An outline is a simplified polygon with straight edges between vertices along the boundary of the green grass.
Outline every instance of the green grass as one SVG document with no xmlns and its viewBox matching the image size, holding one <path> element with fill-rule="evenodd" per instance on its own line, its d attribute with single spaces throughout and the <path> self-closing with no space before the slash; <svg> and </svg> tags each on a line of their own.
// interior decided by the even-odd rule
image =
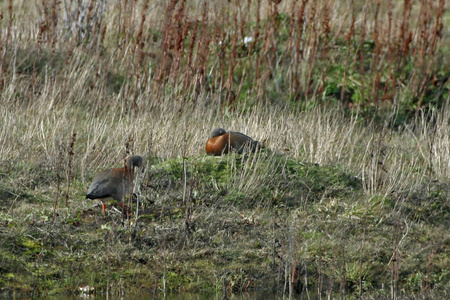
<svg viewBox="0 0 450 300">
<path fill-rule="evenodd" d="M 402 255 L 400 286 L 406 294 L 419 292 L 426 282 L 445 294 L 445 284 L 448 280 L 448 257 L 445 253 L 449 241 L 440 239 L 445 234 L 448 223 L 448 188 L 432 184 L 431 188 L 440 192 L 418 192 L 412 198 L 404 199 L 395 196 L 369 195 L 364 193 L 361 180 L 337 167 L 298 162 L 285 156 L 264 152 L 248 156 L 231 155 L 221 158 L 202 156 L 188 158 L 187 163 L 187 201 L 193 205 L 189 216 L 183 201 L 183 159 L 155 160 L 148 171 L 150 189 L 139 195 L 143 204 L 138 221 L 132 228 L 122 227 L 120 214 L 111 211 L 106 219 L 102 219 L 100 206 L 94 207 L 86 201 L 71 204 L 68 210 L 59 207 L 56 219 L 52 221 L 51 200 L 44 201 L 28 217 L 20 217 L 31 210 L 14 208 L 2 215 L 2 291 L 4 296 L 13 290 L 26 294 L 76 293 L 77 287 L 86 285 L 95 286 L 97 294 L 105 292 L 108 280 L 117 290 L 122 285 L 130 294 L 162 289 L 163 281 L 167 292 L 214 293 L 221 290 L 222 280 L 233 293 L 265 287 L 274 290 L 282 288 L 275 283 L 280 266 L 299 273 L 293 278 L 297 292 L 304 288 L 317 289 L 318 279 L 329 283 L 345 280 L 349 293 L 356 293 L 361 279 L 365 293 L 381 292 L 382 286 L 390 286 L 391 256 L 397 244 Z M 272 164 L 280 166 L 271 172 L 270 186 L 260 186 L 260 193 L 250 195 L 245 192 L 246 187 L 236 184 L 235 177 L 251 181 L 253 176 L 266 177 L 257 166 L 248 173 L 246 167 L 256 156 L 262 165 Z M 303 276 L 308 276 L 308 286 L 304 285 Z"/>
</svg>

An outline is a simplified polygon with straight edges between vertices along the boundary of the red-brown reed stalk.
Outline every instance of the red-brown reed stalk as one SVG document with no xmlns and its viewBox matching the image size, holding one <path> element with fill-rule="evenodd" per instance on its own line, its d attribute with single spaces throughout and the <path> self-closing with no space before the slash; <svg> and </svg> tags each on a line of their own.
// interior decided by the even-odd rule
<svg viewBox="0 0 450 300">
<path fill-rule="evenodd" d="M 355 1 L 351 0 L 349 9 L 351 12 L 351 22 L 350 27 L 347 33 L 346 38 L 347 46 L 349 52 L 350 50 L 350 42 L 354 39 L 355 31 L 355 13 L 354 2 Z"/>
<path fill-rule="evenodd" d="M 170 47 L 173 55 L 169 76 L 171 77 L 172 81 L 172 85 L 175 86 L 178 80 L 181 66 L 184 54 L 184 41 L 188 32 L 189 27 L 185 26 L 187 22 L 187 17 L 185 11 L 185 0 L 181 0 L 179 3 L 178 8 L 176 9 L 172 19 Z"/>
<path fill-rule="evenodd" d="M 417 83 L 412 86 L 417 86 L 416 95 L 419 97 L 416 110 L 416 116 L 418 111 L 422 106 L 424 97 L 430 83 L 433 79 L 435 73 L 433 69 L 436 63 L 435 51 L 436 51 L 437 40 L 440 39 L 443 26 L 442 18 L 444 7 L 444 2 L 441 0 L 436 8 L 430 3 L 422 0 L 421 12 L 422 10 L 422 6 L 425 12 L 420 14 L 422 19 L 419 23 L 420 29 L 420 39 L 419 43 L 421 44 L 418 57 L 418 64 L 417 68 L 421 70 L 418 74 Z M 435 21 L 433 26 L 432 23 L 430 12 L 435 12 Z"/>
<path fill-rule="evenodd" d="M 131 18 L 132 18 L 131 14 L 128 10 L 129 4 L 129 0 L 125 0 L 120 3 L 120 6 L 121 4 L 119 21 L 121 24 L 119 32 L 119 36 L 122 36 L 123 41 L 129 41 L 129 30 L 127 30 L 131 25 Z M 135 3 L 131 3 L 130 6 L 133 7 Z"/>
<path fill-rule="evenodd" d="M 101 30 L 101 33 L 99 41 L 98 46 L 103 44 L 106 33 L 106 24 L 104 25 L 103 26 Z"/>
<path fill-rule="evenodd" d="M 57 6 L 59 3 L 59 1 L 57 0 L 53 0 L 51 8 L 51 17 L 49 21 L 50 21 L 51 31 L 51 43 L 52 53 L 56 52 L 55 51 L 55 47 L 57 40 L 57 27 L 58 21 Z"/>
<path fill-rule="evenodd" d="M 96 49 L 95 45 L 96 43 L 95 42 L 98 38 L 98 33 L 97 35 L 98 30 L 96 24 L 99 20 L 98 15 L 94 17 L 94 0 L 91 0 L 88 6 L 86 17 L 86 32 L 85 41 L 89 43 L 92 51 Z M 92 22 L 92 19 L 94 19 L 95 23 Z"/>
<path fill-rule="evenodd" d="M 392 27 L 393 9 L 393 5 L 392 0 L 388 0 L 387 9 L 387 14 L 388 18 L 387 23 L 387 28 L 386 33 L 387 37 L 386 40 L 388 48 L 387 50 L 388 60 L 388 64 L 391 60 L 392 62 L 393 50 L 394 50 L 392 46 L 393 43 L 392 38 Z"/>
<path fill-rule="evenodd" d="M 295 72 L 293 74 L 294 79 L 293 82 L 293 94 L 297 97 L 299 97 L 302 89 L 299 78 L 300 78 L 300 65 L 304 57 L 304 53 L 305 43 L 303 34 L 304 34 L 305 21 L 306 17 L 305 13 L 306 7 L 308 0 L 303 0 L 297 14 L 296 18 L 297 18 L 295 26 L 296 26 L 294 31 L 296 35 L 295 41 L 296 41 L 295 47 L 295 51 L 293 56 L 294 58 L 294 64 L 293 62 Z"/>
<path fill-rule="evenodd" d="M 127 170 L 129 178 L 130 178 L 129 183 L 129 194 L 124 199 L 123 205 L 122 210 L 122 220 L 123 224 L 130 225 L 130 218 L 132 211 L 133 198 L 134 182 L 134 174 L 135 176 L 134 170 L 132 165 L 131 169 Z M 123 159 L 125 168 L 128 169 L 128 164 L 127 160 L 133 152 L 134 144 L 134 138 L 130 135 L 125 143 L 125 149 Z M 123 180 L 124 185 L 126 180 Z M 125 177 L 125 172 L 124 175 Z M 125 192 L 125 187 L 124 190 Z"/>
<path fill-rule="evenodd" d="M 47 42 L 46 43 L 50 42 L 50 45 L 52 50 L 52 54 L 54 54 L 55 50 L 57 31 L 57 12 L 56 14 L 57 8 L 56 9 L 57 2 L 52 0 L 51 8 L 47 7 L 47 2 L 44 0 L 42 0 L 43 12 L 40 14 L 44 16 L 44 19 L 41 23 L 39 31 L 38 40 L 38 52 L 40 49 L 41 43 Z M 48 85 L 50 92 L 53 88 L 53 80 L 50 80 Z M 50 60 L 49 65 L 52 65 L 54 60 L 54 55 L 52 55 Z M 36 59 L 34 63 L 36 65 Z"/>
<path fill-rule="evenodd" d="M 254 41 L 252 47 L 252 49 L 259 38 L 260 34 L 260 30 L 261 24 L 260 26 L 261 20 L 260 12 L 261 8 L 261 0 L 257 0 L 256 5 L 256 20 L 254 36 Z M 256 88 L 258 80 L 260 76 L 260 65 L 261 61 L 260 57 L 261 55 L 261 51 L 259 51 L 254 60 L 256 61 L 255 72 L 254 78 L 253 81 L 254 91 L 256 91 Z"/>
<path fill-rule="evenodd" d="M 379 69 L 380 68 L 379 63 L 381 49 L 382 45 L 379 39 L 379 24 L 378 19 L 380 7 L 380 0 L 376 0 L 376 4 L 372 37 L 375 45 L 375 47 L 372 59 L 372 73 L 375 78 L 373 82 L 372 93 L 373 104 L 378 107 L 381 76 Z"/>
<path fill-rule="evenodd" d="M 295 25 L 294 27 L 295 21 L 295 13 L 292 13 L 289 24 L 289 31 L 286 50 L 286 57 L 290 57 L 290 59 L 287 59 L 286 63 L 291 65 L 292 66 L 295 64 L 295 42 Z M 289 94 L 292 95 L 294 94 L 293 89 L 294 84 L 293 83 L 295 76 L 296 78 L 295 71 L 295 67 L 291 67 L 289 69 L 288 67 L 289 81 Z M 291 6 L 290 11 L 295 12 L 296 10 L 296 1 L 293 1 Z"/>
<path fill-rule="evenodd" d="M 186 232 L 188 236 L 191 232 L 191 228 L 190 226 L 191 222 L 192 206 L 191 197 L 186 197 L 187 189 L 187 135 L 187 130 L 185 130 L 183 136 L 183 168 L 183 172 L 182 176 L 183 180 L 183 204 L 185 205 L 186 211 L 185 220 L 184 220 Z M 187 121 L 184 128 L 188 127 Z"/>
<path fill-rule="evenodd" d="M 198 27 L 199 23 L 200 22 L 193 22 L 192 26 L 191 27 L 191 34 L 189 40 L 189 44 L 187 50 L 186 66 L 185 69 L 183 81 L 183 90 L 187 90 L 191 83 L 191 81 L 193 74 L 193 70 L 195 66 L 195 64 L 193 61 L 193 56 L 197 42 Z"/>
<path fill-rule="evenodd" d="M 415 66 L 419 72 L 417 74 L 413 74 L 413 81 L 412 87 L 414 87 L 414 96 L 419 98 L 416 113 L 416 117 L 421 105 L 423 94 L 424 88 L 427 82 L 427 77 L 428 75 L 426 63 L 426 56 L 428 51 L 428 47 L 429 23 L 431 18 L 430 13 L 430 8 L 427 0 L 422 0 L 421 3 L 419 17 L 418 21 L 416 25 L 416 39 L 414 40 L 416 47 L 413 48 L 412 52 L 412 56 L 415 57 L 414 62 Z"/>
<path fill-rule="evenodd" d="M 350 3 L 349 12 L 351 12 L 351 21 L 350 26 L 346 35 L 346 39 L 347 51 L 345 58 L 345 65 L 343 75 L 341 92 L 340 96 L 341 102 L 342 104 L 344 102 L 345 88 L 346 90 L 347 81 L 347 77 L 349 57 L 351 56 L 351 42 L 354 38 L 355 30 L 355 16 L 354 5 L 354 1 L 352 0 Z"/>
<path fill-rule="evenodd" d="M 140 77 L 142 69 L 143 59 L 144 59 L 143 50 L 144 45 L 143 36 L 144 25 L 146 20 L 146 12 L 148 8 L 149 4 L 149 0 L 146 0 L 143 6 L 141 20 L 136 37 L 135 44 L 135 53 L 137 53 L 137 60 L 135 72 L 135 83 L 134 90 L 133 105 L 132 105 L 134 113 L 137 114 L 138 109 L 137 100 L 140 81 Z"/>
<path fill-rule="evenodd" d="M 106 30 L 106 26 L 102 25 L 103 18 L 104 12 L 104 6 L 102 6 L 107 4 L 97 4 L 97 8 L 96 13 L 97 15 L 92 26 L 92 51 L 95 51 L 95 53 L 99 53 L 100 46 L 103 42 L 104 37 L 103 34 L 103 30 Z M 94 0 L 92 0 L 91 3 L 93 5 Z"/>
<path fill-rule="evenodd" d="M 330 27 L 330 22 L 329 11 L 331 3 L 331 1 L 328 1 L 324 6 L 322 10 L 321 27 L 322 31 L 320 35 L 320 37 L 321 35 L 323 40 L 321 57 L 326 58 L 328 57 L 329 40 L 331 28 Z M 325 86 L 327 70 L 328 64 L 324 64 L 322 68 L 322 72 L 321 73 L 322 77 L 321 79 L 321 83 L 317 92 L 321 94 L 322 93 Z"/>
<path fill-rule="evenodd" d="M 231 50 L 229 54 L 228 65 L 228 76 L 227 80 L 225 84 L 225 88 L 227 93 L 226 95 L 227 105 L 230 109 L 234 103 L 235 97 L 233 90 L 234 77 L 234 73 L 236 66 L 237 52 L 238 30 L 237 32 L 238 24 L 238 11 L 236 7 L 233 15 L 234 25 L 234 29 L 232 38 L 231 43 Z"/>
<path fill-rule="evenodd" d="M 74 131 L 72 135 L 71 142 L 70 140 L 68 151 L 68 160 L 66 176 L 67 183 L 67 187 L 65 197 L 65 204 L 68 208 L 69 191 L 70 190 L 71 176 L 72 163 L 74 154 L 74 146 L 76 139 L 76 132 Z"/>
<path fill-rule="evenodd" d="M 306 85 L 305 95 L 307 96 L 310 92 L 312 81 L 312 76 L 316 61 L 316 56 L 318 48 L 319 37 L 317 31 L 317 24 L 315 24 L 316 10 L 315 6 L 313 4 L 310 9 L 310 15 L 308 19 L 308 23 L 310 31 L 307 46 L 309 49 L 309 65 L 308 76 Z"/>
<path fill-rule="evenodd" d="M 393 5 L 392 0 L 387 1 L 387 24 L 386 28 L 381 36 L 385 36 L 384 43 L 383 52 L 384 58 L 384 62 L 387 69 L 387 79 L 384 86 L 383 90 L 382 101 L 389 100 L 394 101 L 394 97 L 397 84 L 397 81 L 393 66 L 395 65 L 395 57 L 394 53 L 395 49 L 393 38 L 392 30 L 393 10 Z M 377 37 L 380 37 L 379 33 Z"/>
<path fill-rule="evenodd" d="M 399 35 L 399 47 L 397 55 L 398 55 L 397 70 L 399 70 L 404 63 L 404 59 L 400 59 L 403 57 L 406 58 L 409 50 L 409 46 L 412 41 L 412 33 L 409 28 L 409 20 L 412 7 L 412 0 L 404 0 L 403 13 Z"/>
<path fill-rule="evenodd" d="M 154 79 L 156 83 L 160 84 L 159 90 L 164 94 L 160 95 L 163 97 L 165 92 L 165 87 L 167 74 L 171 67 L 173 59 L 173 55 L 172 51 L 173 45 L 173 16 L 178 0 L 171 0 L 165 10 L 165 21 L 162 29 L 163 35 L 161 45 L 161 56 L 158 68 L 157 67 Z"/>
<path fill-rule="evenodd" d="M 59 150 L 55 168 L 56 168 L 56 175 L 57 183 L 55 195 L 55 199 L 53 207 L 53 220 L 55 220 L 56 216 L 56 209 L 58 204 L 60 192 L 61 191 L 60 187 L 61 181 L 61 170 L 63 159 L 63 146 L 61 143 L 59 146 Z"/>
<path fill-rule="evenodd" d="M 257 99 L 262 95 L 265 88 L 265 83 L 269 77 L 275 78 L 275 68 L 277 64 L 277 51 L 278 47 L 277 42 L 277 37 L 279 24 L 278 17 L 278 7 L 279 1 L 275 0 L 276 1 L 271 1 L 268 5 L 269 9 L 268 14 L 268 26 L 265 27 L 263 38 L 263 47 L 261 50 L 259 60 L 260 58 L 260 64 L 265 61 L 267 68 L 258 79 L 257 86 Z"/>
<path fill-rule="evenodd" d="M 42 30 L 42 36 L 40 37 L 42 42 L 49 39 L 44 37 L 44 33 L 45 33 L 48 31 L 49 23 L 48 23 L 50 19 L 48 12 L 47 4 L 46 0 L 42 0 L 42 10 L 40 13 L 40 15 L 44 17 L 42 21 L 40 26 L 40 30 Z M 48 38 L 48 33 L 47 36 Z M 38 37 L 39 39 L 39 36 Z"/>
<path fill-rule="evenodd" d="M 294 53 L 295 43 L 294 44 L 295 38 L 294 34 L 295 30 L 295 25 L 294 27 L 295 21 L 295 7 L 298 3 L 295 1 L 293 1 L 290 8 L 290 11 L 292 11 L 292 15 L 290 16 L 289 25 L 289 33 L 286 45 L 286 54 L 288 53 L 292 55 Z M 290 84 L 289 92 L 293 92 L 291 91 L 292 85 L 292 81 Z"/>
<path fill-rule="evenodd" d="M 434 56 L 436 49 L 436 44 L 438 39 L 442 38 L 442 32 L 444 28 L 443 17 L 445 9 L 445 0 L 440 0 L 438 6 L 436 10 L 435 23 L 433 27 L 433 30 L 430 42 L 430 54 Z"/>
<path fill-rule="evenodd" d="M 270 68 L 272 74 L 272 78 L 275 78 L 275 70 L 278 59 L 277 60 L 278 41 L 277 37 L 278 37 L 279 28 L 280 24 L 279 17 L 279 10 L 278 6 L 281 1 L 277 0 L 272 0 L 270 7 L 271 11 L 270 22 L 271 28 L 269 28 L 269 33 L 265 50 L 266 54 L 267 62 Z"/>
<path fill-rule="evenodd" d="M 210 53 L 211 34 L 208 23 L 209 23 L 208 13 L 209 7 L 208 0 L 203 3 L 202 15 L 201 20 L 202 18 L 203 25 L 202 23 L 199 39 L 199 43 L 197 52 L 195 72 L 195 80 L 196 92 L 197 94 L 205 89 L 206 85 L 206 81 L 208 65 L 208 60 Z M 194 100 L 198 98 L 194 96 Z"/>
<path fill-rule="evenodd" d="M 368 4 L 367 3 L 364 5 L 363 12 L 363 19 L 361 23 L 361 32 L 359 50 L 357 53 L 359 56 L 359 70 L 361 81 L 361 86 L 360 88 L 363 95 L 365 94 L 365 79 L 364 72 L 365 74 L 364 65 L 364 59 L 365 61 L 364 52 L 364 47 L 366 36 L 367 13 L 367 8 Z M 364 97 L 363 97 L 361 105 L 364 105 Z"/>
</svg>

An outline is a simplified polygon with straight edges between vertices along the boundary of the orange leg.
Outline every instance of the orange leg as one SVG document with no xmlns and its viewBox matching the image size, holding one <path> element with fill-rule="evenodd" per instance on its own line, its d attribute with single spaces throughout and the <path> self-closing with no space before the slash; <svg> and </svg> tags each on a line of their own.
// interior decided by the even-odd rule
<svg viewBox="0 0 450 300">
<path fill-rule="evenodd" d="M 102 208 L 104 217 L 106 217 L 106 206 L 102 201 Z"/>
</svg>

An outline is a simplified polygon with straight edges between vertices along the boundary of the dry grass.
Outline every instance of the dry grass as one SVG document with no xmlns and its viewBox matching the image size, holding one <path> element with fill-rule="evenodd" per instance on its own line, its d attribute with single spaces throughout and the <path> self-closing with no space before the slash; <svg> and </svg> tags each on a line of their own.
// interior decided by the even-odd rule
<svg viewBox="0 0 450 300">
<path fill-rule="evenodd" d="M 266 147 L 277 153 L 283 153 L 293 158 L 323 165 L 339 165 L 362 178 L 369 193 L 383 192 L 389 194 L 394 190 L 406 190 L 419 186 L 423 180 L 448 181 L 450 158 L 448 149 L 449 133 L 447 128 L 448 112 L 444 112 L 420 123 L 414 130 L 408 126 L 401 131 L 362 125 L 357 118 L 346 118 L 341 112 L 331 109 L 315 108 L 311 110 L 295 112 L 288 108 L 254 108 L 251 113 L 231 112 L 225 114 L 208 111 L 204 108 L 193 108 L 180 112 L 177 106 L 170 108 L 171 104 L 167 99 L 162 110 L 142 112 L 133 116 L 107 109 L 99 115 L 71 111 L 70 107 L 49 110 L 45 107 L 31 108 L 12 113 L 9 107 L 1 107 L 2 121 L 0 154 L 3 159 L 23 164 L 37 164 L 44 162 L 55 166 L 62 150 L 66 156 L 73 131 L 77 134 L 73 164 L 74 176 L 80 178 L 87 185 L 91 174 L 106 166 L 120 164 L 127 150 L 134 153 L 147 154 L 165 159 L 186 156 L 190 157 L 202 155 L 210 129 L 218 126 L 245 133 L 264 143 Z M 130 141 L 129 150 L 124 146 Z"/>
<path fill-rule="evenodd" d="M 253 260 L 270 270 L 277 289 L 292 295 L 300 285 L 308 287 L 306 269 L 313 267 L 312 279 L 320 294 L 346 293 L 346 281 L 361 293 L 363 277 L 368 283 L 373 269 L 390 276 L 391 297 L 395 299 L 402 286 L 415 285 L 397 276 L 400 269 L 414 270 L 413 260 L 420 257 L 422 270 L 429 275 L 414 292 L 427 293 L 434 264 L 444 277 L 449 235 L 440 226 L 447 223 L 446 186 L 450 179 L 450 111 L 448 43 L 450 39 L 448 5 L 443 1 L 286 1 L 275 1 L 39 1 L 30 6 L 27 0 L 3 1 L 0 12 L 0 158 L 1 234 L 11 240 L 23 236 L 30 226 L 46 237 L 35 238 L 40 243 L 62 248 L 60 256 L 85 257 L 67 245 L 77 242 L 75 230 L 92 244 L 101 243 L 98 267 L 109 277 L 122 256 L 129 255 L 134 260 L 150 261 L 156 265 L 151 274 L 152 288 L 165 290 L 184 285 L 169 276 L 199 274 L 203 263 L 214 271 L 215 290 L 244 291 L 251 284 L 265 284 L 264 279 L 250 284 L 250 277 L 234 278 L 241 265 L 257 273 Z M 91 213 L 84 195 L 94 173 L 106 167 L 121 165 L 129 153 L 144 155 L 148 163 L 144 173 L 137 175 L 136 190 L 146 209 L 153 207 L 151 222 L 138 225 L 139 237 L 131 237 L 116 218 L 103 222 Z M 226 179 L 206 177 L 204 147 L 211 130 L 216 127 L 242 132 L 265 144 L 264 152 L 249 156 L 230 155 L 216 162 L 227 165 Z M 338 168 L 362 184 L 362 193 L 347 186 L 328 186 L 310 174 L 317 172 L 331 178 Z M 184 176 L 155 182 L 151 175 L 167 172 Z M 52 230 L 52 223 L 64 228 L 67 222 L 75 226 L 60 236 Z M 148 276 L 148 270 L 135 268 L 135 277 Z M 80 223 L 99 235 L 90 240 L 90 232 L 78 227 Z M 426 220 L 431 211 L 445 220 Z M 218 264 L 231 260 L 229 273 Z M 86 270 L 75 262 L 71 265 L 81 273 Z M 161 171 L 165 161 L 174 169 Z M 427 200 L 441 208 L 426 208 Z M 190 265 L 192 257 L 206 260 Z M 416 242 L 411 232 L 420 236 Z M 81 277 L 72 284 L 81 284 Z"/>
</svg>

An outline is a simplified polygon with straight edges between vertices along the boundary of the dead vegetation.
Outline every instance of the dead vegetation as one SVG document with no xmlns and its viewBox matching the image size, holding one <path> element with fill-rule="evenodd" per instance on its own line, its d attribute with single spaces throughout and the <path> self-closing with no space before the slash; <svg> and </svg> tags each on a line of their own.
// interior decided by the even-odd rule
<svg viewBox="0 0 450 300">
<path fill-rule="evenodd" d="M 8 0 L 0 5 L 0 234 L 4 242 L 0 249 L 0 290 L 4 296 L 78 293 L 78 287 L 91 286 L 99 294 L 188 292 L 229 294 L 268 288 L 279 296 L 311 293 L 397 299 L 405 295 L 448 297 L 449 203 L 450 150 L 448 33 L 449 15 L 445 1 L 173 1 L 36 1 Z M 131 153 L 146 156 L 146 170 L 136 178 L 135 191 L 141 203 L 125 221 L 111 207 L 108 219 L 101 219 L 101 210 L 84 197 L 94 172 L 115 165 Z M 266 150 L 254 155 L 231 155 L 221 158 L 205 157 L 204 148 L 209 133 L 215 126 L 243 132 L 264 143 Z"/>
</svg>

